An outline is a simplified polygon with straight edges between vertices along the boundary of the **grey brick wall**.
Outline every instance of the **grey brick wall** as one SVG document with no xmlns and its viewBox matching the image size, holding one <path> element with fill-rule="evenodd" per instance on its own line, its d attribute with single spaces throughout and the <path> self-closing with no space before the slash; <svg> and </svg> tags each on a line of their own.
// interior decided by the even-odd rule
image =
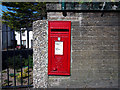
<svg viewBox="0 0 120 90">
<path fill-rule="evenodd" d="M 71 76 L 49 76 L 48 83 L 49 83 L 48 87 L 53 88 L 57 87 L 56 88 L 62 87 L 67 88 L 65 87 L 72 88 L 107 88 L 113 88 L 118 87 L 118 39 L 119 39 L 118 35 L 118 31 L 120 23 L 118 20 L 119 13 L 104 13 L 104 15 L 105 16 L 101 17 L 101 13 L 96 12 L 90 13 L 72 13 L 68 12 L 66 17 L 63 16 L 61 12 L 48 12 L 47 14 L 48 20 L 60 20 L 71 21 L 72 29 L 71 28 L 72 32 L 71 35 L 72 41 L 71 46 L 72 44 L 71 69 Z"/>
<path fill-rule="evenodd" d="M 106 12 L 104 14 L 102 18 L 100 12 L 82 13 L 76 13 L 68 12 L 66 17 L 63 16 L 61 12 L 47 12 L 47 20 L 58 20 L 71 21 L 72 28 L 71 29 L 71 58 L 71 76 L 48 76 L 47 72 L 48 52 L 47 53 L 48 47 L 48 43 L 47 38 L 48 40 L 47 33 L 47 25 L 46 21 L 39 20 L 33 23 L 33 29 L 34 35 L 33 33 L 34 41 L 33 53 L 34 57 L 33 79 L 34 87 L 37 88 L 41 87 L 56 88 L 117 88 L 118 86 L 118 64 L 119 56 L 118 52 L 119 48 L 119 26 L 120 24 L 119 19 L 120 13 Z"/>
</svg>

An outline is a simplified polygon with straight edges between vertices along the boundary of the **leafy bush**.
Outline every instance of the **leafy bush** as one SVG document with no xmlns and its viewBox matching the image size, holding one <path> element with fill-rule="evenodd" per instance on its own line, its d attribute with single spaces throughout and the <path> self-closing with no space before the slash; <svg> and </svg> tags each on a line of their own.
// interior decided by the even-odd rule
<svg viewBox="0 0 120 90">
<path fill-rule="evenodd" d="M 33 68 L 33 56 L 28 55 L 30 56 L 29 57 L 27 60 L 25 60 L 25 66 L 28 66 L 28 60 L 29 59 L 29 67 L 32 68 Z"/>
<path fill-rule="evenodd" d="M 18 69 L 22 66 L 21 65 L 22 62 L 23 65 L 24 61 L 21 62 L 20 58 L 20 55 L 14 57 L 10 57 L 8 58 L 8 62 L 7 62 L 9 67 L 12 68 L 14 68 L 14 64 L 16 69 Z M 15 58 L 15 63 L 14 61 Z"/>
<path fill-rule="evenodd" d="M 15 67 L 16 69 L 20 69 L 21 67 L 21 63 L 22 65 L 22 67 L 28 66 L 28 59 L 26 59 L 19 55 L 18 55 L 14 57 L 10 57 L 9 56 L 8 61 L 6 61 L 9 65 L 10 68 L 14 68 L 14 58 L 15 60 Z M 29 67 L 31 67 L 32 69 L 33 65 L 33 56 L 29 56 Z"/>
</svg>

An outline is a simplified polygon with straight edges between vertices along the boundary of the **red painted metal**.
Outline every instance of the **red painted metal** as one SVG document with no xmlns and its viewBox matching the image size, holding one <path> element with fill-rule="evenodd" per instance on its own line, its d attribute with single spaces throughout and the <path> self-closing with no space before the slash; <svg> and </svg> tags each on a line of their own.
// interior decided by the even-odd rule
<svg viewBox="0 0 120 90">
<path fill-rule="evenodd" d="M 70 60 L 71 44 L 71 21 L 48 21 L 48 75 L 70 75 Z"/>
</svg>

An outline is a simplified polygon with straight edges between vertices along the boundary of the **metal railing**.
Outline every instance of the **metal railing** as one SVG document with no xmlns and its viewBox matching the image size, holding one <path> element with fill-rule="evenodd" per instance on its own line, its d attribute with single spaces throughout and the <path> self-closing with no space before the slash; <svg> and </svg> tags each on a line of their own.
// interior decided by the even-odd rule
<svg viewBox="0 0 120 90">
<path fill-rule="evenodd" d="M 32 87 L 32 80 L 30 84 L 30 76 L 32 79 L 32 75 L 30 75 L 30 68 L 31 70 L 31 74 L 32 72 L 32 67 L 30 67 L 30 63 L 28 62 L 30 62 L 29 58 L 30 54 L 30 51 L 32 52 L 31 54 L 31 56 L 33 52 L 32 49 L 33 51 L 32 47 L 31 50 L 29 47 L 29 30 L 27 30 L 27 48 L 24 48 L 23 50 L 22 39 L 22 32 L 25 32 L 20 29 L 21 30 L 17 31 L 20 35 L 19 34 L 20 42 L 20 47 L 18 50 L 16 46 L 15 34 L 15 30 L 8 30 L 8 28 L 6 25 L 6 30 L 3 30 L 2 33 L 3 38 L 2 39 L 2 43 L 4 42 L 6 43 L 2 44 L 6 46 L 5 54 L 1 54 L 4 55 L 2 60 L 3 61 L 2 66 L 3 66 L 2 73 L 2 88 L 11 88 L 28 87 Z M 14 38 L 10 39 L 14 42 L 11 42 L 11 48 L 9 44 L 9 38 L 12 37 Z M 27 81 L 23 82 L 24 78 Z M 26 62 L 27 66 L 24 65 Z M 12 55 L 10 55 L 10 53 L 11 51 Z M 25 54 L 22 53 L 25 51 Z M 14 63 L 11 65 L 9 64 Z M 11 68 L 12 66 L 12 70 Z M 18 66 L 20 67 L 17 67 Z"/>
</svg>

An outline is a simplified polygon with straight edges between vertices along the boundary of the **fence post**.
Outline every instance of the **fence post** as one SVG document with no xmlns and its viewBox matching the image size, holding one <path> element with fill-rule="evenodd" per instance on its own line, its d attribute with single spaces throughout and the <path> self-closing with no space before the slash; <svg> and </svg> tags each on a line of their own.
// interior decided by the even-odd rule
<svg viewBox="0 0 120 90">
<path fill-rule="evenodd" d="M 16 86 L 16 78 L 15 65 L 15 30 L 13 28 L 13 41 L 14 51 L 13 55 L 14 53 L 14 63 L 13 61 L 14 65 L 14 86 Z"/>
<path fill-rule="evenodd" d="M 7 51 L 7 55 L 6 55 L 8 58 L 8 26 L 6 24 L 6 39 Z M 9 62 L 7 57 L 7 77 L 8 87 L 9 85 Z"/>
<path fill-rule="evenodd" d="M 29 46 L 29 31 L 27 27 L 27 51 L 28 63 L 28 86 L 29 84 L 29 80 L 30 82 L 29 77 L 29 52 L 28 54 Z"/>
</svg>

